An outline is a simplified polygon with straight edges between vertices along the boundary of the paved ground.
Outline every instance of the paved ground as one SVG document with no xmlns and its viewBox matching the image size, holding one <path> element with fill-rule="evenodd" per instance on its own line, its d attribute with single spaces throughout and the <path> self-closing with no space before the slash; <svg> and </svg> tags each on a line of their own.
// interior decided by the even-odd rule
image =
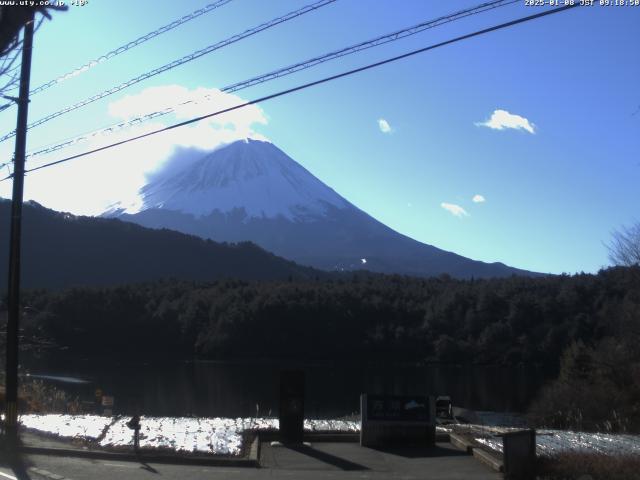
<svg viewBox="0 0 640 480">
<path fill-rule="evenodd" d="M 75 442 L 67 440 L 62 440 L 54 436 L 49 436 L 41 434 L 38 434 L 27 431 L 22 431 L 20 434 L 21 443 L 26 446 L 32 446 L 45 448 L 49 448 L 71 450 L 87 450 L 80 442 Z"/>
<path fill-rule="evenodd" d="M 231 479 L 246 480 L 275 478 L 308 480 L 323 479 L 423 479 L 443 480 L 460 479 L 495 480 L 503 478 L 470 456 L 454 448 L 448 443 L 441 443 L 429 450 L 380 451 L 361 447 L 355 443 L 316 443 L 308 447 L 291 448 L 283 447 L 271 447 L 268 443 L 263 445 L 261 458 L 262 468 L 207 467 L 143 463 L 35 455 L 26 456 L 23 460 L 23 467 L 15 472 L 8 468 L 0 466 L 0 478 L 61 480 L 65 478 L 73 480 L 132 479 L 174 479 L 185 480 L 208 479 Z"/>
<path fill-rule="evenodd" d="M 436 447 L 431 449 L 400 449 L 384 451 L 361 447 L 356 443 L 317 443 L 310 447 L 292 448 L 263 446 L 260 464 L 279 473 L 282 478 L 295 476 L 302 472 L 306 472 L 304 478 L 389 478 L 418 479 L 495 479 L 502 478 L 467 454 L 456 449 L 448 443 L 438 443 Z"/>
</svg>

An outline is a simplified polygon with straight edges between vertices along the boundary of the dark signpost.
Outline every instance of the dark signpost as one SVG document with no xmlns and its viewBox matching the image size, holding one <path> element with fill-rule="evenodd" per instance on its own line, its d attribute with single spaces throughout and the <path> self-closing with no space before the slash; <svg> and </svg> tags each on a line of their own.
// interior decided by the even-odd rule
<svg viewBox="0 0 640 480">
<path fill-rule="evenodd" d="M 503 436 L 504 474 L 507 479 L 514 479 L 522 480 L 535 478 L 536 448 L 536 431 L 532 429 L 506 433 Z"/>
<path fill-rule="evenodd" d="M 279 427 L 280 441 L 285 444 L 301 444 L 303 440 L 304 406 L 305 380 L 304 372 L 300 371 L 283 371 L 280 377 Z"/>
<path fill-rule="evenodd" d="M 140 416 L 136 414 L 132 417 L 130 421 L 126 424 L 129 429 L 133 430 L 133 440 L 135 454 L 139 452 L 139 442 L 141 425 L 140 420 Z"/>
<path fill-rule="evenodd" d="M 431 414 L 429 406 L 429 397 L 415 396 L 397 396 L 367 395 L 367 417 L 369 420 L 392 421 L 415 421 L 428 422 L 431 418 Z"/>
<path fill-rule="evenodd" d="M 362 394 L 361 399 L 361 433 L 360 442 L 362 446 L 384 446 L 402 444 L 425 445 L 433 445 L 435 441 L 435 398 L 428 396 L 402 396 L 374 395 Z"/>
</svg>

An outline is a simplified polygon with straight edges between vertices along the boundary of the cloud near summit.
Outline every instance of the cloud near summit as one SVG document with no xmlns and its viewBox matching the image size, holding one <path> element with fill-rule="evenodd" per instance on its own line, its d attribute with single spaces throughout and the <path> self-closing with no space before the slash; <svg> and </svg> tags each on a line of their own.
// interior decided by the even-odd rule
<svg viewBox="0 0 640 480">
<path fill-rule="evenodd" d="M 185 149 L 193 149 L 209 151 L 228 143 L 247 138 L 262 140 L 269 140 L 254 130 L 255 125 L 265 125 L 268 121 L 265 112 L 257 105 L 250 105 L 233 111 L 218 115 L 129 144 L 123 147 L 127 151 L 126 157 L 137 159 L 136 166 L 130 165 L 136 169 L 135 196 L 150 175 L 164 168 L 173 153 Z M 111 116 L 125 121 L 170 107 L 175 110 L 171 113 L 154 119 L 126 132 L 125 136 L 129 137 L 142 131 L 153 130 L 246 103 L 246 100 L 236 95 L 226 93 L 214 88 L 209 89 L 201 87 L 192 90 L 176 84 L 148 88 L 135 95 L 128 95 L 109 104 L 108 111 Z"/>
<path fill-rule="evenodd" d="M 125 121 L 170 107 L 174 109 L 173 113 L 159 118 L 161 122 L 168 124 L 205 115 L 247 102 L 241 97 L 223 92 L 215 88 L 209 89 L 201 87 L 192 90 L 179 85 L 165 85 L 167 86 L 150 87 L 135 95 L 127 95 L 120 99 L 109 104 L 108 112 L 112 116 Z M 220 144 L 246 138 L 266 139 L 254 131 L 255 124 L 267 124 L 267 117 L 258 105 L 250 105 L 233 111 L 211 117 L 178 129 L 180 135 L 172 136 L 179 146 L 194 147 L 210 149 Z M 161 134 L 153 141 L 157 141 L 165 134 Z"/>
<path fill-rule="evenodd" d="M 34 176 L 29 188 L 39 192 L 38 200 L 51 208 L 87 215 L 100 214 L 110 205 L 118 201 L 125 207 L 133 208 L 141 202 L 137 191 L 147 183 L 149 175 L 165 167 L 168 160 L 185 149 L 209 151 L 227 143 L 246 138 L 269 140 L 255 130 L 256 126 L 268 124 L 267 116 L 259 106 L 253 105 L 128 143 L 117 147 L 93 154 L 90 161 L 76 162 L 61 165 L 55 172 L 58 177 L 64 175 L 67 181 L 75 185 L 74 189 L 63 190 L 46 175 Z M 124 122 L 171 107 L 175 108 L 175 112 L 160 116 L 108 135 L 98 135 L 90 139 L 88 143 L 80 143 L 70 149 L 70 154 L 93 149 L 155 131 L 182 121 L 245 103 L 246 99 L 214 89 L 200 88 L 191 89 L 178 85 L 165 85 L 145 89 L 136 94 L 124 96 L 108 104 L 107 110 L 113 122 Z M 79 205 L 77 197 L 83 198 L 83 202 Z"/>
</svg>

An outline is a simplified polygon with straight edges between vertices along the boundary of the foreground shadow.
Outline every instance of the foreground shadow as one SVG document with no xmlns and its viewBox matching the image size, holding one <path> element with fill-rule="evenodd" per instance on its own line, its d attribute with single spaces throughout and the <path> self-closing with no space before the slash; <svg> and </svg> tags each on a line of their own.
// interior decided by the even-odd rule
<svg viewBox="0 0 640 480">
<path fill-rule="evenodd" d="M 151 473 L 155 474 L 159 474 L 159 471 L 155 469 L 145 462 L 141 460 L 138 460 L 140 464 L 141 464 L 140 469 L 145 470 Z"/>
<path fill-rule="evenodd" d="M 435 446 L 430 446 L 432 447 L 418 446 L 414 447 L 410 446 L 372 447 L 368 447 L 374 450 L 387 454 L 390 454 L 407 458 L 424 458 L 447 457 L 467 456 L 467 453 L 461 450 L 449 447 Z"/>
<path fill-rule="evenodd" d="M 19 480 L 31 480 L 32 478 L 28 472 L 28 466 L 25 462 L 20 454 L 14 453 L 9 453 L 4 450 L 0 456 L 0 466 L 12 470 L 15 477 Z"/>
<path fill-rule="evenodd" d="M 285 445 L 287 449 L 303 454 L 327 464 L 331 465 L 345 471 L 369 470 L 368 467 L 361 465 L 331 454 L 317 450 L 305 445 Z"/>
</svg>

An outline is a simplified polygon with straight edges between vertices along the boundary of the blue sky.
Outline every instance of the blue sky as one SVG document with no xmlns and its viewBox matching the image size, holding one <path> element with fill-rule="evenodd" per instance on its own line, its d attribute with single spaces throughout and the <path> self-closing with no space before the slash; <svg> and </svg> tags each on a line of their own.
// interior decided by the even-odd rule
<svg viewBox="0 0 640 480">
<path fill-rule="evenodd" d="M 49 207 L 81 214 L 98 214 L 109 202 L 133 196 L 148 172 L 160 165 L 176 144 L 209 147 L 239 134 L 267 138 L 354 204 L 403 234 L 474 259 L 503 262 L 524 269 L 557 273 L 594 272 L 608 264 L 606 246 L 612 230 L 640 219 L 640 134 L 640 92 L 639 7 L 582 7 L 448 46 L 369 71 L 268 102 L 235 116 L 78 160 L 28 175 L 24 195 Z M 30 149 L 105 126 L 162 101 L 169 104 L 195 91 L 206 92 L 342 47 L 480 3 L 467 1 L 388 1 L 342 0 L 147 80 L 30 131 L 28 141 Z M 30 121 L 253 26 L 313 2 L 295 0 L 237 0 L 33 97 L 30 108 Z M 57 14 L 36 33 L 31 87 L 35 87 L 137 37 L 205 5 L 206 1 L 90 1 L 83 7 L 71 6 L 67 13 Z M 535 12 L 545 7 L 526 7 L 523 2 L 483 13 L 237 93 L 237 97 L 219 96 L 222 104 L 254 98 Z M 216 110 L 215 102 L 156 120 L 141 129 L 169 124 L 193 114 Z M 87 143 L 30 161 L 33 166 L 90 148 Z M 15 108 L 0 113 L 2 134 L 15 127 Z M 0 144 L 1 158 L 10 158 L 13 141 Z M 10 197 L 10 181 L 0 183 L 0 196 Z M 477 194 L 485 201 L 473 202 Z"/>
</svg>

